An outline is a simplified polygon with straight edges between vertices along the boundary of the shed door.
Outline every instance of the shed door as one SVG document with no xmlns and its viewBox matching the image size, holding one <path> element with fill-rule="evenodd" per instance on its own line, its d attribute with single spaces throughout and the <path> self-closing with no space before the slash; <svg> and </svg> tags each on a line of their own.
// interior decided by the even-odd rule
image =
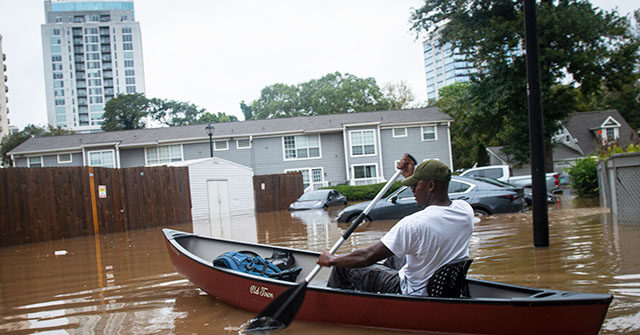
<svg viewBox="0 0 640 335">
<path fill-rule="evenodd" d="M 224 232 L 225 228 L 230 224 L 229 219 L 230 209 L 229 205 L 228 184 L 228 180 L 207 180 L 208 191 L 209 211 L 210 220 L 214 233 L 216 225 L 219 225 L 220 233 Z"/>
</svg>

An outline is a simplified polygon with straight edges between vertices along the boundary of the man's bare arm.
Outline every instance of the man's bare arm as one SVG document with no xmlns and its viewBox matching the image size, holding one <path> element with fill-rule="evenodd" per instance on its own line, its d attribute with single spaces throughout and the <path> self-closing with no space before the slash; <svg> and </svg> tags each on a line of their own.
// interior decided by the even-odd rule
<svg viewBox="0 0 640 335">
<path fill-rule="evenodd" d="M 328 251 L 324 251 L 320 256 L 317 262 L 317 264 L 324 266 L 334 266 L 352 268 L 356 268 L 368 266 L 393 255 L 393 254 L 382 242 L 378 241 L 377 243 L 366 248 L 359 249 L 344 255 L 331 255 Z"/>
</svg>

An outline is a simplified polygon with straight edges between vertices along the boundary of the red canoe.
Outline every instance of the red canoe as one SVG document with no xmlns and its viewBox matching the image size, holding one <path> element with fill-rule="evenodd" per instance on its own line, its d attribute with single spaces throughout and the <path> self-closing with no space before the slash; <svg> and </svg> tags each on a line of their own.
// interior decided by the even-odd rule
<svg viewBox="0 0 640 335">
<path fill-rule="evenodd" d="M 365 327 L 412 331 L 483 334 L 598 334 L 612 299 L 611 295 L 580 293 L 531 288 L 481 280 L 467 279 L 470 298 L 441 298 L 408 296 L 392 294 L 376 294 L 325 287 L 331 269 L 323 268 L 309 285 L 304 302 L 296 316 L 296 320 Z M 293 252 L 297 266 L 304 268 L 298 278 L 300 283 L 315 264 L 319 253 L 285 248 L 205 237 L 168 229 L 163 229 L 171 261 L 178 272 L 210 295 L 247 311 L 258 313 L 276 297 L 295 283 L 255 276 L 213 266 L 211 261 L 224 252 L 246 250 L 251 251 L 268 258 L 274 250 L 288 250 Z"/>
</svg>

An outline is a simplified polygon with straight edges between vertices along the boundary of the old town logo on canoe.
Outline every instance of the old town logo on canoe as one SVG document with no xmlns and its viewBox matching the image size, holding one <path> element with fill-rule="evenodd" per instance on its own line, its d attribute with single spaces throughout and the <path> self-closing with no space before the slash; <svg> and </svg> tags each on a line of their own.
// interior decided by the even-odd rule
<svg viewBox="0 0 640 335">
<path fill-rule="evenodd" d="M 249 291 L 250 289 L 250 293 L 253 294 L 271 299 L 273 299 L 274 298 L 273 293 L 269 292 L 268 289 L 269 288 L 253 285 L 251 285 Z"/>
</svg>

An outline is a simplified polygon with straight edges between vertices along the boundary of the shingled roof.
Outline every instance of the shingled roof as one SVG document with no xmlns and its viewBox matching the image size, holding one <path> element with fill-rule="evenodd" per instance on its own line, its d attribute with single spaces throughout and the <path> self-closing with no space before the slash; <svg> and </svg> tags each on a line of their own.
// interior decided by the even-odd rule
<svg viewBox="0 0 640 335">
<path fill-rule="evenodd" d="M 631 135 L 637 136 L 633 130 L 617 110 L 609 110 L 605 111 L 574 113 L 567 122 L 564 123 L 565 127 L 571 135 L 577 140 L 577 144 L 585 154 L 590 154 L 595 152 L 597 148 L 598 139 L 594 133 L 594 129 L 599 128 L 610 117 L 616 120 L 621 125 L 619 129 L 619 144 L 625 146 L 631 143 Z"/>
<path fill-rule="evenodd" d="M 289 133 L 317 133 L 335 131 L 341 131 L 343 126 L 368 123 L 374 123 L 383 126 L 403 126 L 436 122 L 450 122 L 453 118 L 436 108 L 416 108 L 418 109 L 396 110 L 314 116 L 215 123 L 214 139 L 223 139 L 249 137 L 270 136 Z M 67 150 L 78 150 L 84 147 L 93 147 L 113 145 L 117 143 L 120 148 L 133 147 L 139 147 L 174 142 L 200 141 L 209 140 L 203 124 L 196 125 L 132 130 L 31 138 L 10 151 L 9 155 L 51 152 Z"/>
</svg>

